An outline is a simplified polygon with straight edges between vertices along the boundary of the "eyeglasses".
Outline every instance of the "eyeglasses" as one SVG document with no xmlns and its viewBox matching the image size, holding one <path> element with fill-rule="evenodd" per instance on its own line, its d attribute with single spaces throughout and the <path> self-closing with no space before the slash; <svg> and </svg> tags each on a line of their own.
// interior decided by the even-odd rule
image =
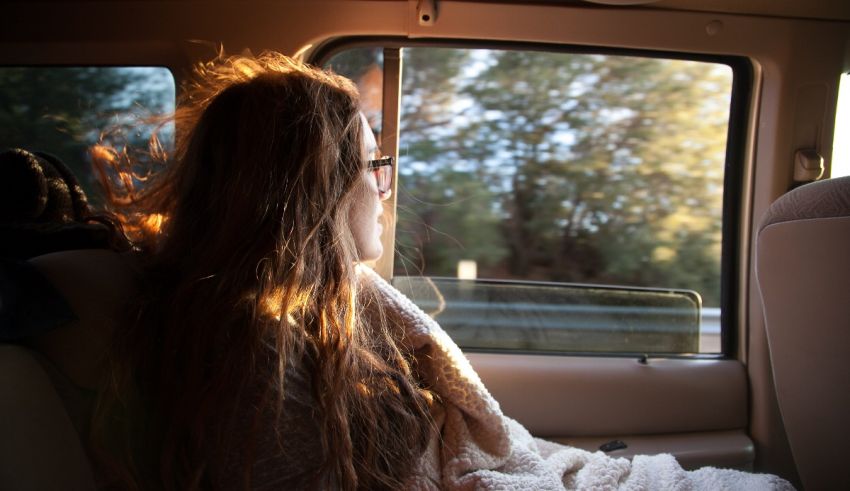
<svg viewBox="0 0 850 491">
<path fill-rule="evenodd" d="M 394 172 L 394 157 L 388 156 L 386 157 L 367 161 L 369 171 L 375 175 L 378 190 L 382 198 L 388 197 L 391 192 L 392 188 Z"/>
</svg>

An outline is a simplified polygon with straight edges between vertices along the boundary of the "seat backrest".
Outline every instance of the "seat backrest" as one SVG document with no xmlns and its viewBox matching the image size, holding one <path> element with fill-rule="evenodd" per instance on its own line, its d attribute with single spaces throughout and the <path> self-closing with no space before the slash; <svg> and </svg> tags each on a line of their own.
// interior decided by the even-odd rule
<svg viewBox="0 0 850 491">
<path fill-rule="evenodd" d="M 850 489 L 850 467 L 846 463 L 845 450 L 850 437 L 850 285 L 850 177 L 815 182 L 796 189 L 779 198 L 769 209 L 760 226 L 757 239 L 756 275 L 762 298 L 767 336 L 779 407 L 802 483 L 806 489 Z"/>
<path fill-rule="evenodd" d="M 0 488 L 11 490 L 94 490 L 95 486 L 91 468 L 79 437 L 50 377 L 34 352 L 17 345 L 0 344 L 0 424 L 0 432 L 3 442 L 0 446 Z"/>
<path fill-rule="evenodd" d="M 84 443 L 87 439 L 96 392 L 104 366 L 111 332 L 118 327 L 124 308 L 137 291 L 133 260 L 126 255 L 103 249 L 58 252 L 32 258 L 29 262 L 61 295 L 73 313 L 73 319 L 48 331 L 20 340 L 18 344 L 0 344 L 0 433 L 4 441 L 0 448 L 0 489 L 43 490 L 58 489 L 94 489 L 93 474 Z"/>
<path fill-rule="evenodd" d="M 84 445 L 90 425 L 92 405 L 103 367 L 109 338 L 128 298 L 134 294 L 134 274 L 126 257 L 107 249 L 113 245 L 114 231 L 92 217 L 84 193 L 70 170 L 58 159 L 48 154 L 15 149 L 0 152 L 0 236 L 0 339 L 16 344 L 0 344 L 0 433 L 4 441 L 0 448 L 0 489 L 28 490 L 73 489 L 94 489 L 95 483 Z"/>
</svg>

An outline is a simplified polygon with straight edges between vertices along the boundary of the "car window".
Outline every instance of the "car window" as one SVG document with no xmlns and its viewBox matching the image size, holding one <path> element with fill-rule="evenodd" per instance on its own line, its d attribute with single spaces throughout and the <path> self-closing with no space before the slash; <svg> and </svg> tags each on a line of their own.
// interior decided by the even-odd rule
<svg viewBox="0 0 850 491">
<path fill-rule="evenodd" d="M 435 316 L 463 347 L 570 352 L 720 353 L 721 262 L 723 238 L 724 179 L 734 70 L 722 63 L 634 55 L 414 46 L 404 48 L 400 115 L 399 170 L 394 283 Z M 337 52 L 325 64 L 360 81 L 352 66 L 379 67 L 381 49 L 361 47 Z"/>
<path fill-rule="evenodd" d="M 99 194 L 88 156 L 88 149 L 98 141 L 103 131 L 122 133 L 120 140 L 145 149 L 151 126 L 143 121 L 150 116 L 173 112 L 175 103 L 175 83 L 170 71 L 162 67 L 91 67 L 0 67 L 0 146 L 4 148 L 18 147 L 52 154 L 63 160 L 76 175 L 90 200 L 98 203 Z M 166 127 L 160 133 L 160 138 L 166 146 L 173 142 L 173 131 Z"/>
</svg>

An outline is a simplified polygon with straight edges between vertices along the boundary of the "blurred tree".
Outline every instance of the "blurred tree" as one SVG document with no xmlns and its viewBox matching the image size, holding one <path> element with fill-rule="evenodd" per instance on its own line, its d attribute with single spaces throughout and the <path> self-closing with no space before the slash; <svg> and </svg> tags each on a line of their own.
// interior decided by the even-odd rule
<svg viewBox="0 0 850 491">
<path fill-rule="evenodd" d="M 417 48 L 406 50 L 402 112 L 402 147 L 398 265 L 431 275 L 454 275 L 457 259 L 479 260 L 479 276 L 685 288 L 701 292 L 707 305 L 719 305 L 720 236 L 724 158 L 731 79 L 728 72 L 703 63 L 633 57 L 530 52 Z"/>
<path fill-rule="evenodd" d="M 456 126 L 461 123 L 468 108 L 459 105 L 458 95 L 465 78 L 464 72 L 472 61 L 468 50 L 406 49 L 404 53 L 400 141 L 400 179 L 398 193 L 398 216 L 395 270 L 401 273 L 455 276 L 458 261 L 465 259 L 477 260 L 479 273 L 493 277 L 501 276 L 499 271 L 508 252 L 500 229 L 503 218 L 498 205 L 500 198 L 498 191 L 486 185 L 491 177 L 488 171 L 471 160 L 459 160 L 467 151 L 465 143 L 458 133 Z"/>
</svg>

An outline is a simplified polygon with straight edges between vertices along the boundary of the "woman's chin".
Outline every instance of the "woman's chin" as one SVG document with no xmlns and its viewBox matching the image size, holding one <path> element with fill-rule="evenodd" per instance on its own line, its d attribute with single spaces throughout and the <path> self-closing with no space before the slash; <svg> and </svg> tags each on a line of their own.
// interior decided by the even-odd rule
<svg viewBox="0 0 850 491">
<path fill-rule="evenodd" d="M 382 243 L 378 242 L 375 244 L 371 245 L 371 247 L 358 251 L 358 261 L 362 263 L 371 263 L 377 261 L 381 256 L 383 252 L 383 248 Z"/>
<path fill-rule="evenodd" d="M 382 255 L 383 251 L 382 247 L 379 246 L 372 254 L 368 255 L 368 257 L 367 261 L 373 262 L 378 260 Z"/>
</svg>

